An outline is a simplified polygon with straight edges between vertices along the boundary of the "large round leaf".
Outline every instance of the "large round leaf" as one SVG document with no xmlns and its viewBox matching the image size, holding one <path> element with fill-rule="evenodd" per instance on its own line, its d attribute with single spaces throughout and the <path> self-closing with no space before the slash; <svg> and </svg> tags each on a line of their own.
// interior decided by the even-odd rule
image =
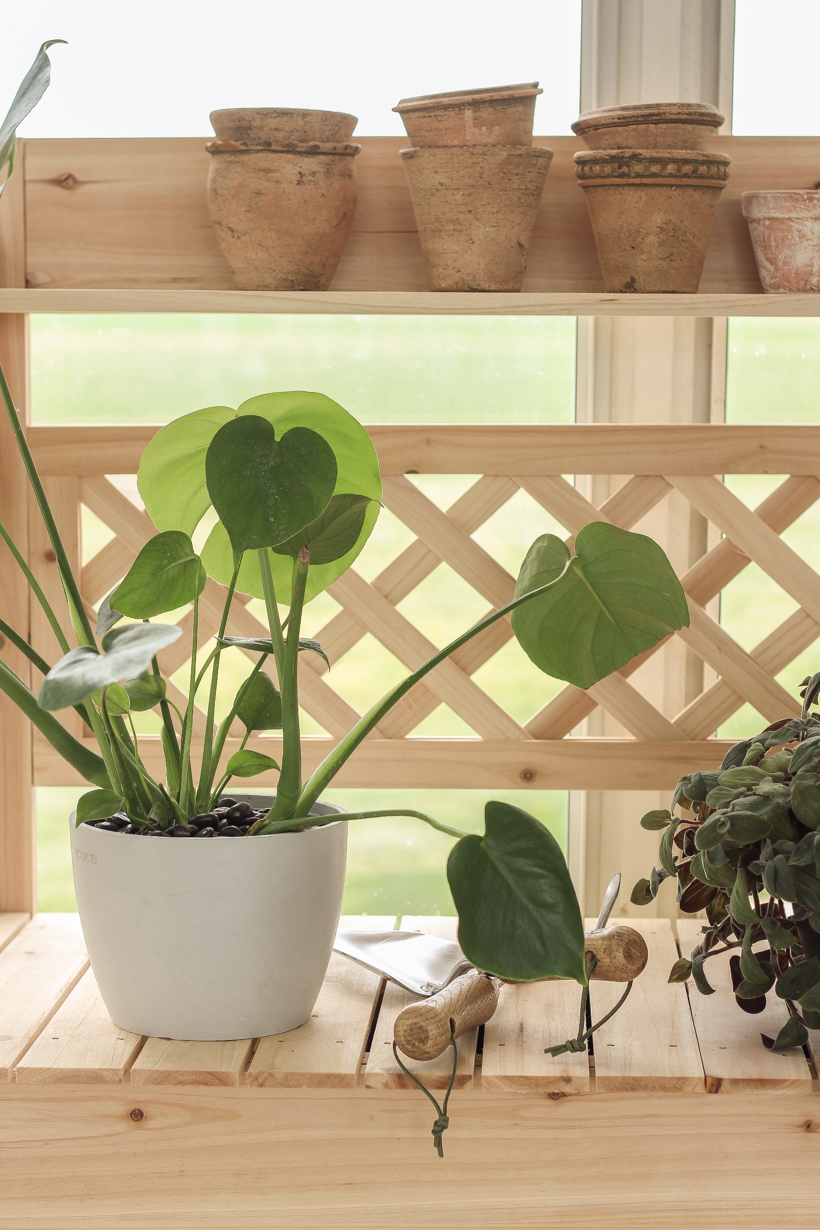
<svg viewBox="0 0 820 1230">
<path fill-rule="evenodd" d="M 146 672 L 156 654 L 182 636 L 183 629 L 176 625 L 160 625 L 144 623 L 111 630 L 103 640 L 104 654 L 99 654 L 88 646 L 82 646 L 69 652 L 49 672 L 42 683 L 38 697 L 39 706 L 47 710 L 58 710 L 81 702 L 102 688 L 122 679 L 129 679 Z"/>
<path fill-rule="evenodd" d="M 179 530 L 191 535 L 212 502 L 206 486 L 205 459 L 208 447 L 219 428 L 236 417 L 236 411 L 227 407 L 217 406 L 203 409 L 184 416 L 163 427 L 148 444 L 141 457 L 138 472 L 138 488 L 148 513 L 159 530 Z"/>
<path fill-rule="evenodd" d="M 561 849 L 547 829 L 531 815 L 513 805 L 492 801 L 485 806 L 485 836 L 465 836 L 454 847 L 448 859 L 447 876 L 459 916 L 458 940 L 466 956 L 479 969 L 514 981 L 533 981 L 553 977 L 572 978 L 585 984 L 583 924 L 578 903 Z"/>
<path fill-rule="evenodd" d="M 171 530 L 156 535 L 142 548 L 125 578 L 107 600 L 111 609 L 131 618 L 145 619 L 181 608 L 194 600 L 203 591 L 207 578 L 205 571 L 188 535 L 181 531 Z"/>
<path fill-rule="evenodd" d="M 337 466 L 332 449 L 318 433 L 303 427 L 294 427 L 279 435 L 265 418 L 249 415 L 229 421 L 216 433 L 206 454 L 206 476 L 208 491 L 235 553 L 275 546 L 311 523 L 328 507 L 336 484 Z"/>
<path fill-rule="evenodd" d="M 662 549 L 651 539 L 602 522 L 592 522 L 578 533 L 575 544 L 576 556 L 569 560 L 564 547 L 564 570 L 557 572 L 561 554 L 556 537 L 547 534 L 537 539 L 526 556 L 516 587 L 516 598 L 554 579 L 551 589 L 517 608 L 510 617 L 515 636 L 535 665 L 548 674 L 586 689 L 690 621 L 684 592 Z"/>
<path fill-rule="evenodd" d="M 233 417 L 250 414 L 266 418 L 275 429 L 277 437 L 294 426 L 304 426 L 319 433 L 332 448 L 339 468 L 334 494 L 349 493 L 363 495 L 374 501 L 382 499 L 377 455 L 367 432 L 346 410 L 323 394 L 302 391 L 265 394 L 248 400 L 235 411 L 219 406 L 189 414 L 165 427 L 152 439 L 140 462 L 138 486 L 148 512 L 159 529 L 179 529 L 191 534 L 210 504 L 205 482 L 205 453 L 217 430 Z M 309 601 L 344 573 L 359 553 L 373 529 L 380 509 L 378 503 L 369 504 L 357 542 L 345 555 L 329 564 L 310 567 L 305 600 Z M 226 531 L 217 523 L 202 552 L 202 561 L 209 575 L 227 585 L 233 572 L 233 551 Z M 249 553 L 244 560 L 238 583 L 239 591 L 263 598 L 264 592 L 257 558 Z M 272 573 L 277 594 L 290 599 L 291 565 L 287 559 L 270 554 Z"/>
</svg>

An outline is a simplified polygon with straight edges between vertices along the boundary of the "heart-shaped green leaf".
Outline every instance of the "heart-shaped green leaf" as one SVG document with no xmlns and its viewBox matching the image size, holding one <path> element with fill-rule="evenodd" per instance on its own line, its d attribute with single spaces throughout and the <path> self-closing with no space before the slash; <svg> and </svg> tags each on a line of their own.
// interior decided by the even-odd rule
<svg viewBox="0 0 820 1230">
<path fill-rule="evenodd" d="M 113 609 L 110 602 L 111 596 L 115 591 L 112 590 L 111 593 L 104 598 L 99 607 L 96 628 L 96 635 L 100 637 L 104 636 L 123 616 L 123 612 L 118 611 Z"/>
<path fill-rule="evenodd" d="M 222 406 L 215 406 L 196 411 L 173 421 L 161 429 L 148 444 L 140 460 L 138 475 L 138 488 L 148 513 L 159 530 L 180 530 L 190 536 L 211 504 L 206 482 L 205 461 L 208 448 L 219 428 L 236 417 L 236 410 Z"/>
<path fill-rule="evenodd" d="M 486 804 L 484 837 L 470 835 L 457 842 L 448 859 L 447 876 L 459 916 L 458 940 L 467 958 L 480 969 L 514 981 L 531 981 L 553 977 L 573 978 L 585 985 L 583 925 L 578 904 L 561 848 L 546 828 L 535 818 L 513 805 L 495 801 Z"/>
<path fill-rule="evenodd" d="M 75 828 L 85 823 L 108 818 L 125 806 L 124 798 L 111 790 L 103 789 L 97 789 L 88 792 L 80 797 L 77 804 Z"/>
<path fill-rule="evenodd" d="M 86 645 L 71 651 L 55 664 L 42 683 L 37 701 L 44 710 L 56 710 L 78 703 L 104 687 L 122 679 L 129 679 L 146 671 L 156 653 L 178 640 L 183 630 L 177 625 L 136 624 L 110 631 L 103 639 L 104 654 L 99 654 Z"/>
<path fill-rule="evenodd" d="M 545 673 L 587 689 L 677 629 L 689 624 L 688 610 L 683 590 L 662 549 L 651 539 L 602 522 L 592 522 L 578 533 L 575 544 L 576 556 L 567 563 L 568 553 L 556 537 L 548 534 L 537 539 L 526 556 L 516 587 L 517 597 L 555 579 L 550 590 L 515 609 L 511 617 L 514 634 L 529 657 Z M 559 571 L 562 555 L 566 565 Z"/>
<path fill-rule="evenodd" d="M 203 591 L 207 578 L 205 571 L 188 535 L 180 531 L 172 530 L 162 532 L 150 539 L 141 550 L 123 581 L 110 596 L 110 603 L 129 618 L 144 619 L 178 609 L 193 601 Z"/>
<path fill-rule="evenodd" d="M 248 414 L 227 423 L 216 433 L 206 455 L 206 479 L 211 499 L 236 553 L 274 546 L 301 530 L 323 512 L 331 499 L 337 478 L 337 465 L 332 449 L 319 434 L 307 428 L 293 427 L 277 439 L 274 429 L 266 419 Z"/>
<path fill-rule="evenodd" d="M 243 778 L 251 777 L 269 770 L 279 770 L 279 764 L 270 757 L 258 752 L 245 749 L 234 754 L 228 762 L 226 771 L 231 775 Z"/>
<path fill-rule="evenodd" d="M 117 683 L 112 683 L 107 686 L 105 691 L 106 709 L 111 716 L 122 716 L 130 712 L 131 706 L 130 698 L 124 687 Z M 101 693 L 98 701 L 101 705 Z"/>
<path fill-rule="evenodd" d="M 303 544 L 309 547 L 311 566 L 330 564 L 346 555 L 355 545 L 363 527 L 368 505 L 372 502 L 369 497 L 349 493 L 334 496 L 320 516 L 296 535 L 274 547 L 275 553 L 297 559 Z"/>
<path fill-rule="evenodd" d="M 269 676 L 261 671 L 253 679 L 244 694 L 237 711 L 237 717 L 250 730 L 282 729 L 282 706 L 280 693 Z"/>
<path fill-rule="evenodd" d="M 131 712 L 143 712 L 155 707 L 161 700 L 165 699 L 167 688 L 165 681 L 161 676 L 150 674 L 144 674 L 136 678 L 124 681 L 122 687 L 129 697 Z"/>
</svg>

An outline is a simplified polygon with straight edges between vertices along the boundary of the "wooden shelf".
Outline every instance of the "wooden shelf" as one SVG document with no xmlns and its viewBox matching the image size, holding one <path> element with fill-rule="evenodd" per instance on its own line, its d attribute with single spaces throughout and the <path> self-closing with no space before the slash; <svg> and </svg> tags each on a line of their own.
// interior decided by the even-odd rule
<svg viewBox="0 0 820 1230">
<path fill-rule="evenodd" d="M 229 290 L 108 289 L 0 289 L 0 313 L 156 313 L 299 314 L 502 316 L 675 316 L 700 317 L 733 316 L 802 317 L 820 316 L 820 294 L 684 294 L 530 293 L 495 293 L 481 294 L 398 291 L 261 292 Z"/>
<path fill-rule="evenodd" d="M 816 183 L 820 152 L 819 138 L 715 137 L 710 146 L 732 156 L 730 179 L 720 201 L 698 295 L 634 295 L 605 293 L 583 193 L 576 180 L 573 156 L 581 144 L 575 136 L 536 137 L 533 142 L 554 152 L 536 223 L 522 294 L 439 294 L 428 291 L 424 261 L 400 153 L 406 138 L 361 138 L 362 152 L 356 159 L 359 189 L 354 228 L 329 292 L 248 292 L 234 290 L 210 223 L 205 188 L 209 162 L 204 139 L 35 140 L 22 143 L 21 169 L 0 205 L 0 280 L 17 289 L 0 289 L 0 312 L 159 312 L 546 315 L 820 316 L 820 295 L 765 295 L 760 285 L 747 226 L 741 211 L 741 193 L 747 189 L 808 187 Z M 17 209 L 15 260 L 3 251 L 3 232 Z"/>
</svg>

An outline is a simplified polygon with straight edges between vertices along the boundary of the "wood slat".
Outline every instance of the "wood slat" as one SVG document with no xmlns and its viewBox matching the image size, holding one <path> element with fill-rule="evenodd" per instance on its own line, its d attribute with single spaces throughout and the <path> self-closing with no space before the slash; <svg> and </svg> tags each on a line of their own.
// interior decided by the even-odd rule
<svg viewBox="0 0 820 1230">
<path fill-rule="evenodd" d="M 543 1050 L 577 1034 L 581 988 L 567 979 L 522 986 L 505 985 L 502 989 L 498 1007 L 492 1019 L 485 1025 L 480 1083 L 482 1090 L 557 1093 L 587 1093 L 590 1086 L 588 1055 L 584 1053 L 566 1053 L 557 1057 L 546 1055 Z"/>
<path fill-rule="evenodd" d="M 411 473 L 541 477 L 547 467 L 554 474 L 652 476 L 677 474 L 691 476 L 756 473 L 815 477 L 820 473 L 820 425 L 778 425 L 777 431 L 762 435 L 759 426 L 712 424 L 579 424 L 565 425 L 381 424 L 366 427 L 377 451 L 382 476 Z M 160 426 L 34 426 L 28 433 L 36 463 L 42 475 L 97 476 L 137 472 L 140 456 Z M 769 306 L 783 297 L 765 296 Z"/>
<path fill-rule="evenodd" d="M 623 674 L 616 672 L 586 690 L 591 699 L 618 720 L 627 730 L 637 738 L 646 740 L 675 741 L 686 737 L 683 731 L 667 718 L 639 692 L 629 684 Z"/>
<path fill-rule="evenodd" d="M 89 966 L 78 915 L 53 913 L 38 915 L 24 926 L 0 954 L 0 1084 L 12 1080 L 15 1066 Z"/>
<path fill-rule="evenodd" d="M 339 787 L 401 789 L 663 790 L 670 791 L 682 774 L 719 766 L 734 742 L 722 738 L 691 742 L 648 742 L 627 738 L 588 738 L 549 740 L 485 740 L 469 738 L 418 738 L 365 740 L 333 780 Z M 82 778 L 39 736 L 33 740 L 36 785 L 84 784 Z M 331 737 L 307 736 L 302 739 L 303 773 L 308 776 L 336 745 Z M 162 775 L 165 769 L 158 735 L 140 737 L 141 759 L 152 776 Z M 281 761 L 282 745 L 280 738 L 252 737 L 247 746 Z M 254 778 L 254 787 L 276 786 L 277 773 L 267 772 Z M 223 753 L 226 759 L 238 750 L 240 739 L 229 736 Z M 202 751 L 201 741 L 193 740 L 192 755 L 197 763 Z M 97 746 L 87 739 L 88 748 Z"/>
<path fill-rule="evenodd" d="M 22 928 L 30 919 L 30 914 L 23 912 L 8 912 L 6 913 L 0 913 L 0 950 L 2 950 L 18 933 Z"/>
<path fill-rule="evenodd" d="M 365 1074 L 365 1086 L 372 1089 L 402 1089 L 415 1088 L 414 1084 L 397 1066 L 392 1049 L 394 1021 L 406 1005 L 419 1001 L 419 997 L 389 982 L 385 989 L 372 1041 Z M 452 1050 L 449 1046 L 442 1056 L 430 1061 L 416 1061 L 402 1055 L 405 1066 L 414 1073 L 431 1089 L 446 1089 L 450 1081 L 453 1062 Z M 478 1030 L 473 1030 L 457 1039 L 458 1061 L 454 1089 L 464 1089 L 473 1085 Z M 420 931 L 453 940 L 457 938 L 457 918 L 404 916 L 399 925 L 402 931 Z"/>
<path fill-rule="evenodd" d="M 668 974 L 679 954 L 668 918 L 630 918 L 627 923 L 640 932 L 646 940 L 649 956 L 646 968 L 635 981 L 627 1000 L 614 1016 L 593 1035 L 597 1092 L 705 1093 L 704 1074 L 685 987 L 681 984 L 668 984 Z M 592 980 L 590 984 L 590 1004 L 593 1023 L 611 1010 L 625 990 L 624 985 Z M 586 920 L 586 928 L 594 928 L 595 920 Z"/>
<path fill-rule="evenodd" d="M 772 994 L 768 995 L 765 1012 L 750 1016 L 738 1007 L 733 994 L 728 953 L 710 957 L 703 966 L 707 977 L 716 992 L 706 997 L 692 987 L 689 992 L 691 1009 L 705 1073 L 707 1093 L 783 1091 L 810 1091 L 811 1075 L 801 1048 L 777 1054 L 766 1051 L 761 1042 L 761 1032 L 774 1038 L 788 1018 L 787 1006 Z M 699 941 L 702 923 L 694 919 L 677 919 L 677 930 L 681 954 L 687 957 Z"/>
<path fill-rule="evenodd" d="M 133 563 L 137 553 L 118 538 L 114 538 L 93 557 L 87 563 L 82 569 L 80 575 L 80 586 L 82 595 L 85 601 L 93 606 L 101 601 L 125 575 Z"/>
<path fill-rule="evenodd" d="M 235 1087 L 244 1082 L 244 1075 L 253 1047 L 253 1039 L 218 1042 L 201 1042 L 148 1038 L 131 1069 L 131 1084 L 136 1085 L 193 1085 Z"/>
<path fill-rule="evenodd" d="M 142 1037 L 120 1029 L 112 1022 L 100 995 L 93 973 L 89 968 L 15 1068 L 17 1084 L 121 1084 L 126 1078 L 129 1070 L 143 1043 Z"/>
<path fill-rule="evenodd" d="M 258 1087 L 315 1088 L 351 1088 L 356 1084 L 383 984 L 383 979 L 335 952 L 310 1020 L 304 1025 L 289 1032 L 260 1039 L 247 1074 L 247 1085 Z M 379 931 L 392 930 L 396 922 L 395 916 L 343 916 L 339 926 Z"/>
</svg>

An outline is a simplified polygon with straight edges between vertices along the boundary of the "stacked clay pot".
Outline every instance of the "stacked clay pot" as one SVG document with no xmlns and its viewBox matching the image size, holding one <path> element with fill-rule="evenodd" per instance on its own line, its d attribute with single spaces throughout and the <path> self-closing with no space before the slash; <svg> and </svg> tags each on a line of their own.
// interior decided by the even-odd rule
<svg viewBox="0 0 820 1230">
<path fill-rule="evenodd" d="M 534 83 L 406 98 L 394 108 L 401 116 L 413 146 L 400 152 L 406 171 L 430 288 L 435 291 L 520 291 L 526 267 L 533 228 L 553 151 L 531 145 L 535 98 L 543 91 Z"/>
<path fill-rule="evenodd" d="M 697 293 L 718 202 L 729 175 L 730 156 L 705 150 L 707 140 L 725 119 L 713 105 L 693 103 L 660 103 L 603 108 L 583 113 L 571 128 L 590 148 L 575 155 L 576 173 L 584 191 L 607 292 Z"/>
<path fill-rule="evenodd" d="M 357 193 L 354 159 L 362 147 L 349 141 L 358 119 L 346 113 L 278 108 L 219 110 L 210 115 L 217 138 L 206 147 L 212 158 L 208 178 L 208 205 L 218 242 L 237 288 L 255 290 L 327 290 L 330 284 L 353 225 Z"/>
<path fill-rule="evenodd" d="M 817 293 L 820 289 L 820 192 L 816 189 L 788 189 L 782 190 L 747 191 L 742 194 L 742 210 L 749 227 L 758 271 L 763 289 L 767 293 Z"/>
</svg>

